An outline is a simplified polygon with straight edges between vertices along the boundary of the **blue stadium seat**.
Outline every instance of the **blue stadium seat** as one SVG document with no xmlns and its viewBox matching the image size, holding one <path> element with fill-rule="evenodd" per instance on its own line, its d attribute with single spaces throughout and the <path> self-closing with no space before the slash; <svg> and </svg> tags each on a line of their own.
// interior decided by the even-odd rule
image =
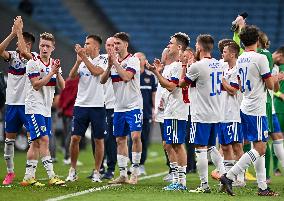
<svg viewBox="0 0 284 201">
<path fill-rule="evenodd" d="M 81 26 L 76 20 L 69 12 L 67 8 L 62 4 L 61 0 L 34 0 L 34 9 L 33 18 L 38 22 L 42 23 L 47 26 L 51 28 L 52 30 L 68 39 L 72 44 L 76 42 L 79 43 L 83 43 L 85 39 L 84 37 L 81 37 L 86 35 Z M 20 0 L 1 0 L 12 7 L 17 8 Z"/>
<path fill-rule="evenodd" d="M 212 34 L 216 42 L 223 38 L 232 38 L 232 32 L 230 32 L 231 23 L 238 13 L 245 11 L 249 12 L 248 24 L 255 24 L 268 34 L 272 44 L 271 49 L 273 50 L 282 44 L 284 40 L 284 19 L 282 19 L 283 24 L 279 24 L 278 17 L 278 1 L 272 1 L 268 3 L 264 0 L 253 1 L 237 0 L 226 0 L 226 4 L 221 0 L 215 0 L 214 2 L 210 0 L 189 1 L 179 0 L 165 0 L 155 1 L 137 0 L 133 1 L 125 0 L 116 1 L 118 0 L 93 0 L 100 6 L 102 10 L 119 30 L 129 32 L 132 37 L 131 42 L 136 50 L 145 52 L 148 58 L 160 57 L 161 51 L 165 47 L 170 35 L 180 31 L 188 33 L 191 38 L 191 46 L 194 47 L 196 37 L 201 33 L 207 33 Z M 278 30 L 281 30 L 280 37 L 280 41 L 274 41 Z M 219 55 L 218 50 L 215 48 L 214 55 Z M 280 26 L 283 28 L 276 28 Z"/>
</svg>

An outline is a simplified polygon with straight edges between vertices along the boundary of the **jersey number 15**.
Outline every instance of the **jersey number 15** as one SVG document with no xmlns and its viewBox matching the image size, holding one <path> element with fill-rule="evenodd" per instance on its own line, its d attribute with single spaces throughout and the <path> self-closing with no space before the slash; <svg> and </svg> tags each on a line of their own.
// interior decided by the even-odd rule
<svg viewBox="0 0 284 201">
<path fill-rule="evenodd" d="M 222 74 L 224 73 L 220 72 L 213 72 L 210 74 L 211 80 L 211 87 L 212 85 L 211 89 L 210 96 L 220 95 L 221 93 L 222 82 L 221 78 L 222 80 Z"/>
</svg>

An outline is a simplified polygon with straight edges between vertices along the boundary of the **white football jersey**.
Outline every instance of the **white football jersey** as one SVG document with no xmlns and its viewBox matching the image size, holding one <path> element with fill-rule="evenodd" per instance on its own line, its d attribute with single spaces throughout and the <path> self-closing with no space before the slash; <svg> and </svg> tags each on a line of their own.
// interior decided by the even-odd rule
<svg viewBox="0 0 284 201">
<path fill-rule="evenodd" d="M 229 94 L 229 93 L 225 91 L 222 93 L 224 110 L 224 123 L 235 122 L 239 122 L 241 121 L 240 116 L 240 101 L 239 103 L 240 95 L 240 91 L 238 90 L 236 94 L 233 96 Z M 224 74 L 223 78 L 227 81 L 228 84 L 237 89 L 239 89 L 238 75 L 237 68 L 236 66 L 230 69 L 227 65 L 224 69 Z"/>
<path fill-rule="evenodd" d="M 155 121 L 158 122 L 163 123 L 164 121 L 163 115 L 164 111 L 164 107 L 163 103 L 161 99 L 161 93 L 162 89 L 163 89 L 159 83 L 158 82 L 157 89 L 155 97 Z"/>
<path fill-rule="evenodd" d="M 127 71 L 131 71 L 134 75 L 132 79 L 129 81 L 123 81 L 122 79 L 117 72 L 115 67 L 113 66 L 111 69 L 111 76 L 115 98 L 115 102 L 114 111 L 117 112 L 121 112 L 130 111 L 136 109 L 143 109 L 143 102 L 141 93 L 140 88 L 140 63 L 139 59 L 129 54 L 128 56 L 121 61 L 120 62 L 121 67 Z"/>
<path fill-rule="evenodd" d="M 163 96 L 168 96 L 166 95 L 170 92 L 161 86 L 159 82 L 158 81 L 157 89 L 155 97 L 155 121 L 158 122 L 163 123 L 164 121 L 164 115 L 165 105 L 165 101 Z M 171 68 L 167 68 L 169 67 L 169 65 L 165 65 L 164 68 L 162 75 L 162 76 L 166 76 L 164 75 L 169 73 L 166 72 Z"/>
<path fill-rule="evenodd" d="M 87 67 L 83 61 L 78 68 L 78 73 L 80 77 L 79 79 L 78 90 L 76 99 L 75 104 L 75 106 L 84 107 L 104 107 L 104 91 L 103 86 L 100 82 L 100 76 L 93 76 Z M 88 58 L 91 63 L 95 66 L 94 68 L 100 67 L 105 70 L 107 66 L 107 60 L 103 56 L 99 55 L 94 59 Z"/>
<path fill-rule="evenodd" d="M 51 108 L 54 96 L 56 83 L 56 74 L 52 77 L 48 83 L 37 91 L 33 87 L 30 80 L 29 79 L 36 77 L 40 79 L 44 78 L 51 70 L 53 60 L 51 57 L 48 64 L 44 64 L 44 63 L 38 55 L 36 58 L 29 60 L 26 67 L 26 71 L 29 78 L 26 82 L 26 88 L 25 109 L 25 113 L 28 114 L 40 114 L 44 116 L 45 117 L 51 117 Z"/>
<path fill-rule="evenodd" d="M 187 69 L 188 71 L 186 75 L 185 80 L 187 83 L 195 85 L 195 89 L 193 89 L 193 98 L 191 95 L 191 108 L 193 108 L 191 119 L 192 122 L 211 123 L 215 123 L 222 122 L 224 116 L 222 112 L 222 91 L 221 87 L 223 71 L 223 65 L 217 60 L 213 58 L 203 58 L 203 59 L 194 63 Z M 192 90 L 191 88 L 190 95 L 192 94 Z"/>
<path fill-rule="evenodd" d="M 113 88 L 112 81 L 110 77 L 104 85 L 103 85 L 105 100 L 105 105 L 106 109 L 114 109 L 115 99 Z M 101 56 L 105 56 L 103 57 L 106 58 L 107 62 L 106 66 L 108 66 L 108 56 L 107 54 L 105 54 Z"/>
<path fill-rule="evenodd" d="M 9 66 L 7 83 L 6 94 L 6 104 L 11 105 L 24 105 L 25 103 L 25 98 L 26 92 L 25 85 L 27 77 L 26 74 L 26 65 L 28 61 L 27 59 L 20 57 L 19 53 L 15 51 L 8 51 L 10 56 L 10 57 L 7 61 L 9 62 L 10 66 Z M 36 55 L 36 52 L 31 54 Z"/>
<path fill-rule="evenodd" d="M 256 116 L 266 116 L 266 112 L 267 90 L 263 79 L 265 79 L 271 76 L 269 65 L 268 61 L 266 56 L 252 51 L 248 51 L 250 52 L 245 52 L 238 57 L 237 63 L 238 75 L 241 81 L 241 90 L 243 93 L 243 99 L 241 103 L 241 110 L 244 114 Z"/>
<path fill-rule="evenodd" d="M 164 102 L 164 119 L 171 119 L 184 120 L 188 121 L 189 108 L 189 104 L 184 103 L 183 98 L 182 89 L 178 87 L 177 87 L 171 92 L 164 88 L 162 91 L 162 98 Z M 178 84 L 181 76 L 182 70 L 182 63 L 180 62 L 174 62 L 167 66 L 166 66 L 163 72 L 163 77 L 170 81 L 175 83 Z"/>
</svg>

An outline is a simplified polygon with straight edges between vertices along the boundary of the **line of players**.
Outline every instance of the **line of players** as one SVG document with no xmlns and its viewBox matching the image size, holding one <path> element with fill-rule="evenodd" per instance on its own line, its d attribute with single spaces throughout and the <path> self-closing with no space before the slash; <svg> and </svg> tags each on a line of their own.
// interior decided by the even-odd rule
<svg viewBox="0 0 284 201">
<path fill-rule="evenodd" d="M 240 39 L 245 47 L 245 52 L 238 57 L 240 49 L 235 42 L 224 43 L 223 54 L 224 61 L 219 61 L 211 57 L 214 41 L 210 35 L 200 35 L 196 41 L 196 55 L 197 61 L 188 66 L 188 60 L 182 63 L 184 54 L 189 46 L 189 37 L 183 33 L 178 33 L 172 36 L 167 47 L 164 52 L 164 57 L 168 64 L 164 66 L 160 60 L 156 59 L 152 65 L 148 63 L 147 67 L 157 76 L 161 90 L 161 97 L 159 107 L 164 123 L 163 139 L 166 143 L 165 148 L 169 157 L 173 178 L 172 183 L 163 189 L 168 190 L 186 190 L 186 153 L 183 145 L 185 139 L 186 121 L 188 120 L 189 106 L 181 89 L 190 84 L 190 109 L 191 118 L 190 141 L 196 145 L 197 167 L 201 182 L 200 187 L 190 192 L 210 192 L 208 181 L 208 151 L 221 176 L 220 180 L 229 194 L 234 195 L 232 188 L 232 181 L 237 177 L 242 180 L 244 171 L 252 161 L 255 165 L 259 190 L 259 195 L 278 195 L 267 187 L 263 157 L 268 136 L 268 128 L 266 116 L 266 88 L 271 89 L 282 79 L 280 73 L 272 78 L 266 57 L 256 52 L 259 35 L 259 30 L 252 26 L 245 26 L 240 33 Z M 138 180 L 138 169 L 141 156 L 142 99 L 139 84 L 140 69 L 139 60 L 128 52 L 129 36 L 125 33 L 117 33 L 113 37 L 114 48 L 108 50 L 107 59 L 99 54 L 101 39 L 95 35 L 91 35 L 86 38 L 85 47 L 76 44 L 77 60 L 70 72 L 69 77 L 80 76 L 79 87 L 74 112 L 74 121 L 70 148 L 71 158 L 71 167 L 66 181 L 74 181 L 78 179 L 76 171 L 76 163 L 78 156 L 80 139 L 85 133 L 90 121 L 95 130 L 94 136 L 96 144 L 95 170 L 93 178 L 94 182 L 100 181 L 99 176 L 99 170 L 103 154 L 103 138 L 105 122 L 104 96 L 103 84 L 112 81 L 113 91 L 115 99 L 113 125 L 117 143 L 117 160 L 120 173 L 119 177 L 109 183 L 125 183 L 136 184 Z M 26 83 L 27 93 L 24 104 L 15 104 L 7 102 L 13 110 L 15 105 L 22 105 L 21 109 L 15 112 L 6 112 L 16 118 L 22 117 L 24 107 L 32 142 L 27 157 L 26 175 L 21 185 L 44 185 L 35 180 L 35 173 L 39 156 L 41 156 L 43 164 L 50 178 L 50 184 L 65 185 L 54 173 L 50 155 L 48 151 L 48 135 L 50 135 L 50 108 L 56 82 L 64 88 L 64 81 L 60 73 L 60 63 L 49 58 L 54 48 L 54 37 L 50 34 L 42 34 L 40 38 L 39 55 L 29 53 L 34 39 L 23 38 L 22 30 L 23 24 L 21 18 L 17 16 L 11 34 L 1 44 L 2 51 L 6 48 L 11 40 L 16 36 L 18 37 L 18 47 L 21 54 L 4 52 L 0 54 L 5 58 L 16 62 L 9 72 L 10 79 L 14 75 L 14 85 L 18 84 L 19 75 L 24 75 L 26 71 L 29 78 Z M 15 176 L 12 171 L 13 167 L 13 137 L 7 137 L 5 145 L 5 157 L 9 171 L 4 181 L 12 181 Z M 242 151 L 243 134 L 245 139 L 254 142 L 254 148 L 238 158 L 238 162 L 233 166 L 232 143 L 235 150 Z M 133 141 L 132 152 L 133 171 L 129 180 L 127 174 L 128 153 L 127 148 L 127 137 L 130 133 Z M 215 146 L 217 133 L 224 155 L 224 164 L 221 155 Z M 10 129 L 6 123 L 6 132 L 14 134 L 17 128 Z M 26 56 L 30 61 L 25 65 L 20 56 Z M 243 98 L 240 105 L 240 96 L 239 87 L 243 93 Z M 27 121 L 16 119 L 24 124 Z M 13 85 L 8 80 L 8 87 Z M 19 64 L 23 64 L 21 69 Z"/>
</svg>

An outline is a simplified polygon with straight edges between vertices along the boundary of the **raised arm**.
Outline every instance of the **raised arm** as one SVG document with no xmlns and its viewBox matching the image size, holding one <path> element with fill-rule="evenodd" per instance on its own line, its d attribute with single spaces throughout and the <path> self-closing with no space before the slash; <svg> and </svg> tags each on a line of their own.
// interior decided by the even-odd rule
<svg viewBox="0 0 284 201">
<path fill-rule="evenodd" d="M 58 60 L 57 58 L 54 62 L 55 69 L 56 68 L 58 68 L 58 70 L 56 74 L 57 81 L 57 85 L 60 90 L 64 89 L 65 87 L 65 81 L 61 74 L 62 72 L 61 67 L 59 66 L 61 66 L 59 58 Z"/>
<path fill-rule="evenodd" d="M 82 61 L 81 57 L 77 54 L 77 56 L 76 61 L 74 65 L 70 71 L 69 76 L 72 80 L 73 79 L 78 75 L 78 70 L 80 65 Z"/>
<path fill-rule="evenodd" d="M 11 33 L 7 36 L 5 40 L 1 42 L 3 43 L 0 44 L 0 53 L 1 57 L 2 57 L 6 60 L 10 58 L 10 55 L 8 51 L 6 51 L 6 49 L 11 42 L 16 36 L 17 34 L 16 35 L 16 30 L 13 25 Z"/>
<path fill-rule="evenodd" d="M 162 65 L 160 61 L 157 59 L 155 59 L 154 64 L 155 65 L 151 65 L 147 64 L 146 67 L 155 74 L 161 86 L 171 92 L 177 87 L 178 83 L 178 81 L 176 82 L 167 80 L 167 79 L 162 76 L 159 69 L 161 69 L 161 65 Z"/>
<path fill-rule="evenodd" d="M 100 84 L 101 82 L 101 84 L 105 84 L 109 78 L 110 76 L 111 69 L 112 65 L 110 63 L 109 61 L 107 69 L 105 70 L 101 76 Z"/>
<path fill-rule="evenodd" d="M 75 50 L 76 52 L 80 57 L 85 64 L 86 66 L 93 76 L 97 76 L 101 75 L 104 71 L 103 68 L 102 68 L 98 66 L 93 65 L 90 61 L 87 56 L 84 48 L 83 48 L 78 44 L 75 45 Z"/>
<path fill-rule="evenodd" d="M 17 33 L 18 43 L 18 48 L 22 56 L 28 60 L 32 59 L 33 57 L 33 56 L 30 51 L 29 52 L 26 46 L 26 43 L 24 39 L 22 31 L 23 29 L 23 22 L 21 16 L 17 16 L 15 20 L 14 25 L 15 28 Z"/>
</svg>

